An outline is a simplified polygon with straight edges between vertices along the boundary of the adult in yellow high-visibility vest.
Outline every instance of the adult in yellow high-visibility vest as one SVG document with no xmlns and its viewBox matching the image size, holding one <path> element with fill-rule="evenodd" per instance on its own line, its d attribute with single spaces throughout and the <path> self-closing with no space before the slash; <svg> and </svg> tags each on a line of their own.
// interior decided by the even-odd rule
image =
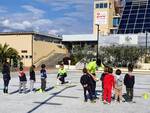
<svg viewBox="0 0 150 113">
<path fill-rule="evenodd" d="M 92 88 L 92 94 L 95 99 L 97 98 L 96 95 L 96 72 L 97 68 L 101 66 L 101 60 L 99 59 L 95 60 L 97 61 L 92 61 L 87 64 L 87 68 L 88 72 L 90 75 L 93 83 Z"/>
</svg>

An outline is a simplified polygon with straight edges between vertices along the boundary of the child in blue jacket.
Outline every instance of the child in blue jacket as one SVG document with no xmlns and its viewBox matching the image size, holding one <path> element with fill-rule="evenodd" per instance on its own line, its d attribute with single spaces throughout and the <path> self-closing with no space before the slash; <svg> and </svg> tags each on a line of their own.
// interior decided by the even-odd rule
<svg viewBox="0 0 150 113">
<path fill-rule="evenodd" d="M 42 92 L 45 91 L 46 85 L 46 80 L 47 76 L 46 69 L 45 70 L 46 66 L 47 65 L 43 64 L 42 63 L 40 72 L 41 76 L 41 88 Z"/>
</svg>

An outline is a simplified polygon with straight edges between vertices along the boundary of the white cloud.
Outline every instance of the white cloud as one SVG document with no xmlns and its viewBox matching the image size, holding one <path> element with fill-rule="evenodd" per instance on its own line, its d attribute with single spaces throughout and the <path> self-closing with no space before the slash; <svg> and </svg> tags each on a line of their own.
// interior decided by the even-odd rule
<svg viewBox="0 0 150 113">
<path fill-rule="evenodd" d="M 35 14 L 44 14 L 46 12 L 42 10 L 34 7 L 30 5 L 23 5 L 22 8 L 26 9 L 26 10 Z"/>
<path fill-rule="evenodd" d="M 93 11 L 93 0 L 34 0 L 36 1 L 45 3 L 49 5 L 50 8 L 51 6 L 52 11 L 59 13 L 63 13 L 64 17 L 60 17 L 55 19 L 54 22 L 55 24 L 54 28 L 56 25 L 58 29 L 60 25 L 64 30 L 63 34 L 64 33 L 67 34 L 76 33 L 74 34 L 87 33 L 92 33 Z"/>
<path fill-rule="evenodd" d="M 2 33 L 3 32 L 12 32 L 12 30 L 10 29 L 3 29 Z"/>
<path fill-rule="evenodd" d="M 5 21 L 4 19 L 1 23 L 3 27 L 6 27 L 10 29 L 15 29 L 16 30 L 17 29 L 24 30 L 30 27 L 31 27 L 31 23 L 27 21 L 19 22 L 14 22 L 7 19 Z"/>
<path fill-rule="evenodd" d="M 51 20 L 47 19 L 40 19 L 35 21 L 32 23 L 32 24 L 36 26 L 49 25 L 51 25 L 53 22 Z"/>
<path fill-rule="evenodd" d="M 33 0 L 35 1 L 39 1 L 44 3 L 50 7 L 49 12 L 47 12 L 39 8 L 35 7 L 31 5 L 22 5 L 21 8 L 25 9 L 26 12 L 14 13 L 7 13 L 4 15 L 0 17 L 0 29 L 3 28 L 3 31 L 23 30 L 27 31 L 32 30 L 40 32 L 48 33 L 53 34 L 74 34 L 87 33 L 91 33 L 92 31 L 92 26 L 93 12 L 92 14 L 93 1 L 91 0 Z M 54 15 L 59 15 L 57 16 L 52 16 L 52 20 L 51 18 L 51 14 Z M 47 15 L 47 17 L 44 16 Z"/>
<path fill-rule="evenodd" d="M 60 34 L 58 33 L 65 31 L 62 29 L 52 29 L 48 31 L 48 34 Z"/>
</svg>

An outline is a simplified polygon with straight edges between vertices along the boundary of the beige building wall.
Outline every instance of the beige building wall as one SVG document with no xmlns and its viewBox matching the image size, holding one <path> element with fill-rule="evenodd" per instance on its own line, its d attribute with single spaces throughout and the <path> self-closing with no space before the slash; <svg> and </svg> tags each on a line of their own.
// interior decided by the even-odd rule
<svg viewBox="0 0 150 113">
<path fill-rule="evenodd" d="M 94 24 L 99 24 L 100 28 L 100 34 L 102 35 L 106 35 L 110 33 L 110 29 L 113 29 L 113 16 L 115 15 L 114 0 L 94 0 L 94 17 L 93 21 L 94 19 L 93 26 L 93 32 L 96 36 L 97 32 L 97 26 Z M 107 4 L 107 8 L 97 8 L 96 4 Z"/>
<path fill-rule="evenodd" d="M 19 53 L 20 57 L 22 57 L 22 61 L 24 64 L 24 66 L 31 66 L 32 62 L 32 35 L 0 35 L 0 42 L 3 46 L 5 43 L 9 44 L 9 46 L 16 49 Z"/>
<path fill-rule="evenodd" d="M 34 40 L 33 43 L 34 52 L 32 53 L 34 54 L 33 57 L 33 63 L 36 64 L 41 61 L 43 60 L 41 59 L 45 59 L 49 57 L 55 53 L 60 53 L 67 54 L 68 52 L 66 48 L 61 48 L 55 43 L 43 41 L 38 41 Z"/>
</svg>

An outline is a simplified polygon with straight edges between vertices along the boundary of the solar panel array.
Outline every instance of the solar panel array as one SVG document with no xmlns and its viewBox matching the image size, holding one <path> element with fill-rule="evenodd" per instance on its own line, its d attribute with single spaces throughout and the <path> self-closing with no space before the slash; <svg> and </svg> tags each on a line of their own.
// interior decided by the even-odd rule
<svg viewBox="0 0 150 113">
<path fill-rule="evenodd" d="M 118 34 L 127 34 L 132 33 L 130 34 L 137 33 L 142 33 L 148 31 L 146 32 L 150 32 L 150 0 L 138 0 L 140 1 L 136 0 L 132 0 L 134 1 L 126 2 L 120 23 L 118 30 Z"/>
</svg>

